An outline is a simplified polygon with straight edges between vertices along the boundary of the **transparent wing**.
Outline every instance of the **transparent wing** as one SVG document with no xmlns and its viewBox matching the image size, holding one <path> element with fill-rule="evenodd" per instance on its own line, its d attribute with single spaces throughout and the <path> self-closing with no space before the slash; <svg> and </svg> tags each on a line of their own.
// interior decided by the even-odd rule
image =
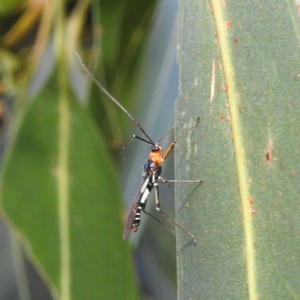
<svg viewBox="0 0 300 300">
<path fill-rule="evenodd" d="M 126 239 L 129 235 L 131 231 L 135 231 L 132 229 L 137 228 L 133 226 L 133 224 L 139 204 L 150 178 L 150 175 L 147 174 L 142 180 L 139 186 L 136 194 L 134 198 L 130 209 L 128 214 L 126 223 L 123 234 L 123 239 Z"/>
</svg>

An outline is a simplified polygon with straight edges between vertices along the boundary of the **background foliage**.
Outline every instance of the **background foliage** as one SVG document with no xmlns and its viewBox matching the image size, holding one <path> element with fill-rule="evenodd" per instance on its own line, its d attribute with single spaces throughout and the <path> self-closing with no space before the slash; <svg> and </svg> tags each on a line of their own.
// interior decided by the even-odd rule
<svg viewBox="0 0 300 300">
<path fill-rule="evenodd" d="M 10 124 L 11 131 L 8 140 L 1 199 L 2 215 L 13 230 L 22 240 L 27 253 L 50 288 L 52 296 L 42 289 L 43 300 L 54 296 L 65 299 L 135 298 L 137 294 L 129 244 L 121 240 L 124 219 L 117 173 L 124 173 L 130 189 L 134 190 L 140 175 L 141 164 L 146 155 L 136 163 L 128 151 L 128 160 L 134 167 L 134 182 L 131 178 L 131 169 L 121 170 L 120 152 L 118 148 L 123 144 L 125 127 L 131 122 L 87 80 L 73 54 L 77 48 L 92 71 L 102 84 L 130 110 L 147 109 L 149 103 L 136 105 L 133 101 L 138 91 L 137 86 L 141 84 L 141 66 L 146 64 L 143 56 L 149 38 L 148 34 L 156 6 L 156 1 L 92 1 L 63 2 L 56 1 L 42 3 L 23 3 L 19 6 L 2 6 L 6 13 L 1 15 L 1 59 L 3 107 L 13 106 L 13 120 Z M 142 272 L 139 277 L 144 293 L 163 295 L 164 291 L 173 295 L 175 289 L 170 283 L 175 277 L 174 259 L 172 272 L 167 275 L 158 275 L 152 247 L 140 241 L 140 247 L 146 247 L 151 259 L 137 253 L 138 265 L 145 267 L 148 272 Z M 39 299 L 35 277 L 28 276 L 30 267 L 24 258 L 17 242 L 13 238 L 14 258 L 21 298 L 26 299 Z M 155 112 L 164 91 L 162 87 L 168 77 L 169 67 L 164 63 L 164 73 L 148 81 L 144 98 L 147 103 L 151 93 L 156 92 Z M 175 243 L 166 241 L 167 249 L 160 251 L 163 264 L 167 264 L 170 250 Z M 145 280 L 144 275 L 154 274 L 157 279 L 166 284 Z M 155 53 L 156 64 L 161 64 L 158 58 L 165 54 L 163 48 Z M 161 77 L 162 84 L 149 89 L 149 84 Z M 162 17 L 157 13 L 157 33 L 162 26 Z M 172 123 L 172 114 L 170 119 L 164 118 L 165 127 Z M 162 126 L 157 136 L 167 130 Z M 9 110 L 5 109 L 8 118 L 2 120 L 9 121 Z M 172 39 L 165 34 L 165 43 Z M 132 133 L 134 126 L 130 128 L 125 135 Z M 146 129 L 149 121 L 144 117 Z M 156 286 L 156 292 L 151 290 L 152 285 Z M 170 25 L 175 21 L 167 18 Z M 172 41 L 177 36 L 173 32 Z M 160 111 L 168 110 L 167 106 Z M 174 95 L 168 98 L 174 100 Z"/>
</svg>

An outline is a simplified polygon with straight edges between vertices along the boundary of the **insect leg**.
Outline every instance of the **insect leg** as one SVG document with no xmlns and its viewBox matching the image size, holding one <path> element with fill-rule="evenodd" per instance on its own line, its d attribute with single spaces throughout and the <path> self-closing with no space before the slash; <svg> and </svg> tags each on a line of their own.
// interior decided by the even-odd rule
<svg viewBox="0 0 300 300">
<path fill-rule="evenodd" d="M 166 229 L 170 232 L 175 235 L 175 234 L 174 230 L 173 230 L 169 228 L 162 222 L 151 214 L 144 210 L 143 211 L 144 213 L 159 223 Z"/>
<path fill-rule="evenodd" d="M 160 207 L 159 196 L 159 188 L 157 182 L 154 183 L 155 191 L 156 209 L 158 212 L 170 222 L 174 224 L 176 226 L 191 238 L 194 243 L 196 244 L 196 241 L 193 235 L 192 235 L 177 223 L 170 217 L 162 211 L 161 211 Z"/>
<path fill-rule="evenodd" d="M 133 135 L 129 137 L 122 147 L 122 155 L 123 159 L 127 164 L 127 161 L 125 153 L 125 149 L 128 145 L 133 139 L 137 139 L 152 145 L 153 145 L 155 144 L 145 139 L 135 135 Z"/>
<path fill-rule="evenodd" d="M 160 176 L 159 175 L 158 179 L 160 182 L 165 184 L 170 183 L 201 183 L 204 181 L 200 180 L 169 180 L 164 178 Z"/>
<path fill-rule="evenodd" d="M 198 117 L 195 123 L 189 128 L 185 131 L 178 137 L 174 140 L 164 154 L 163 159 L 166 159 L 173 149 L 176 143 L 190 131 L 194 129 L 199 123 L 200 122 L 200 118 Z"/>
<path fill-rule="evenodd" d="M 178 126 L 179 122 L 178 122 L 174 125 L 166 132 L 157 140 L 157 143 L 161 140 L 166 136 Z"/>
</svg>

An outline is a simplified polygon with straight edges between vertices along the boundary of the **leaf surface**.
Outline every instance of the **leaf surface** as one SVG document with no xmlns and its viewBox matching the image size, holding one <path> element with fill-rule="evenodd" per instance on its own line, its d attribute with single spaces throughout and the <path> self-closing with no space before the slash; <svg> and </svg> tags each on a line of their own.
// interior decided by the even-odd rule
<svg viewBox="0 0 300 300">
<path fill-rule="evenodd" d="M 24 114 L 18 129 L 6 164 L 2 181 L 2 192 L 1 203 L 6 216 L 26 242 L 27 248 L 50 285 L 55 296 L 61 299 L 131 299 L 136 297 L 129 247 L 122 239 L 122 209 L 120 193 L 110 157 L 94 125 L 84 110 L 79 106 L 70 90 L 58 90 L 56 71 L 47 85 L 31 103 Z"/>
<path fill-rule="evenodd" d="M 268 1 L 235 2 L 217 1 L 197 3 L 190 1 L 181 3 L 180 22 L 180 97 L 177 107 L 177 116 L 184 120 L 182 127 L 190 125 L 199 115 L 202 124 L 177 147 L 176 158 L 177 179 L 204 179 L 203 183 L 197 187 L 177 185 L 177 218 L 179 223 L 197 237 L 198 245 L 188 244 L 189 239 L 177 231 L 179 276 L 178 280 L 180 299 L 295 299 L 300 297 L 299 271 L 300 267 L 300 244 L 299 239 L 300 217 L 299 202 L 300 184 L 299 154 L 300 144 L 299 134 L 300 92 L 299 17 L 294 2 Z"/>
</svg>

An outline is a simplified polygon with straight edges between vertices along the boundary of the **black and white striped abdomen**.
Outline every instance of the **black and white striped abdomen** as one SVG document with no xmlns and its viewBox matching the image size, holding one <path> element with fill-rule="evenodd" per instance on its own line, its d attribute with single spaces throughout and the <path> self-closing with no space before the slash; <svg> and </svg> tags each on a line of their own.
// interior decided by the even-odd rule
<svg viewBox="0 0 300 300">
<path fill-rule="evenodd" d="M 135 213 L 132 225 L 131 231 L 132 231 L 136 232 L 139 225 L 140 224 L 141 216 L 142 211 L 144 211 L 148 197 L 153 188 L 156 181 L 161 173 L 161 167 L 156 168 L 151 176 L 149 173 L 151 170 L 153 162 L 149 160 L 144 164 L 144 171 L 143 176 L 147 177 L 146 178 L 140 188 L 140 195 L 137 206 L 136 213 Z"/>
<path fill-rule="evenodd" d="M 152 188 L 149 191 L 148 185 L 147 185 L 141 195 L 141 200 L 139 202 L 135 215 L 133 222 L 133 226 L 136 227 L 138 227 L 140 225 L 141 219 L 141 213 L 145 208 L 148 197 Z"/>
</svg>

